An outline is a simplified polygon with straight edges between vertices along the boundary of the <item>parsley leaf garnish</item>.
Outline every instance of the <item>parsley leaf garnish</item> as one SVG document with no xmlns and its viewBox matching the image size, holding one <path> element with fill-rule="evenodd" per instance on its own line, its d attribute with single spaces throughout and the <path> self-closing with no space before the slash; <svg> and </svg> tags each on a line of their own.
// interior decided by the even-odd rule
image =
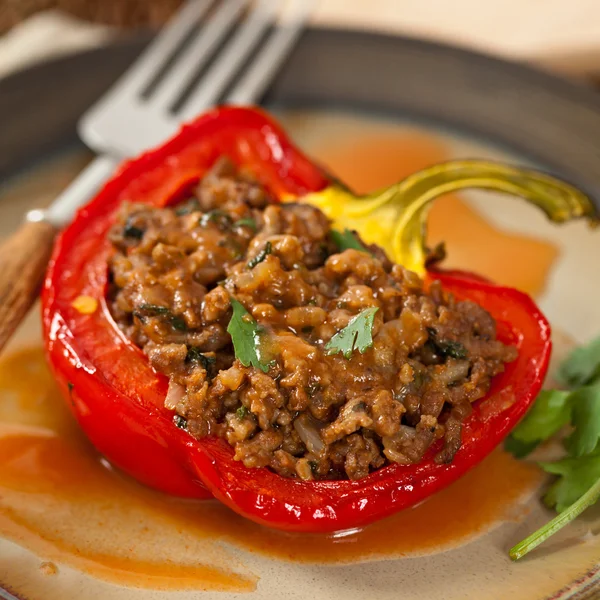
<svg viewBox="0 0 600 600">
<path fill-rule="evenodd" d="M 516 458 L 520 459 L 524 458 L 528 455 L 538 446 L 539 442 L 526 442 L 516 438 L 512 436 L 506 438 L 504 446 L 505 450 L 510 453 Z"/>
<path fill-rule="evenodd" d="M 508 555 L 515 560 L 519 559 L 551 536 L 600 499 L 600 338 L 584 347 L 575 349 L 559 369 L 559 381 L 570 387 L 571 391 L 555 390 L 542 391 L 533 407 L 507 440 L 506 448 L 520 458 L 526 455 L 541 442 L 550 438 L 569 423 L 573 431 L 564 443 L 568 455 L 560 461 L 539 463 L 542 469 L 558 477 L 543 498 L 547 506 L 556 508 L 559 514 L 548 523 L 511 549 Z"/>
<path fill-rule="evenodd" d="M 507 442 L 507 446 L 514 442 L 528 445 L 531 449 L 523 453 L 514 453 L 520 458 L 532 451 L 540 442 L 550 438 L 570 421 L 571 413 L 570 392 L 558 390 L 544 390 L 538 396 L 534 405 L 525 417 L 513 431 Z M 513 450 L 508 446 L 509 451 Z"/>
<path fill-rule="evenodd" d="M 600 437 L 600 384 L 583 387 L 571 394 L 569 400 L 572 406 L 572 411 L 571 422 L 575 429 L 566 441 L 566 447 L 572 457 L 580 457 L 591 453 L 597 448 Z"/>
<path fill-rule="evenodd" d="M 600 377 L 600 337 L 587 344 L 574 350 L 558 369 L 557 378 L 560 383 L 570 388 L 574 388 L 596 382 Z"/>
<path fill-rule="evenodd" d="M 233 312 L 232 317 L 226 330 L 231 336 L 234 347 L 235 356 L 245 366 L 253 366 L 267 373 L 271 364 L 264 355 L 264 338 L 266 334 L 264 330 L 256 321 L 239 301 L 232 297 L 230 299 Z"/>
<path fill-rule="evenodd" d="M 558 512 L 563 512 L 580 499 L 600 478 L 600 451 L 596 452 L 590 455 L 578 458 L 572 457 L 553 462 L 543 462 L 539 464 L 546 472 L 560 476 L 547 491 L 544 497 L 545 504 L 550 507 L 555 507 Z"/>
<path fill-rule="evenodd" d="M 346 359 L 350 359 L 356 349 L 362 354 L 373 345 L 372 332 L 375 314 L 379 310 L 378 306 L 365 309 L 350 320 L 349 324 L 334 335 L 326 345 L 327 354 L 332 355 L 341 352 Z"/>
<path fill-rule="evenodd" d="M 348 249 L 354 249 L 368 254 L 372 254 L 359 240 L 356 234 L 352 231 L 346 228 L 343 232 L 332 230 L 330 231 L 331 238 L 341 252 Z"/>
</svg>

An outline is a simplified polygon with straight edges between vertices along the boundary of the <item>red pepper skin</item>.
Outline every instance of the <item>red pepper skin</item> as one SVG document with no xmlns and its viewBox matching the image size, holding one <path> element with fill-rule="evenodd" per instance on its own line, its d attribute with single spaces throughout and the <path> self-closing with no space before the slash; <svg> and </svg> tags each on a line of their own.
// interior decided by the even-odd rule
<svg viewBox="0 0 600 600">
<path fill-rule="evenodd" d="M 119 333 L 104 302 L 110 246 L 104 237 L 113 221 L 115 209 L 125 200 L 164 205 L 181 197 L 186 188 L 201 177 L 219 155 L 226 154 L 239 164 L 249 167 L 275 195 L 297 195 L 321 189 L 329 183 L 321 171 L 292 146 L 278 126 L 258 110 L 223 107 L 199 118 L 168 144 L 125 165 L 61 235 L 56 246 L 43 291 L 43 322 L 48 358 L 80 424 L 98 450 L 119 467 L 144 483 L 172 494 L 201 498 L 213 495 L 239 513 L 259 523 L 284 530 L 324 532 L 357 528 L 415 504 L 454 481 L 488 455 L 505 437 L 525 413 L 540 390 L 547 369 L 551 346 L 549 325 L 533 301 L 516 290 L 493 285 L 476 275 L 438 271 L 431 275 L 458 298 L 471 299 L 485 307 L 498 322 L 498 339 L 518 346 L 519 357 L 494 379 L 488 396 L 475 403 L 473 412 L 464 422 L 462 446 L 450 465 L 436 465 L 432 459 L 438 447 L 432 448 L 418 465 L 389 465 L 358 481 L 308 482 L 283 478 L 266 469 L 249 469 L 233 459 L 233 449 L 223 440 L 212 438 L 196 440 L 174 425 L 172 412 L 163 407 L 168 380 L 152 370 L 142 352 Z M 82 315 L 70 305 L 80 294 L 97 298 L 101 306 L 91 315 Z"/>
</svg>

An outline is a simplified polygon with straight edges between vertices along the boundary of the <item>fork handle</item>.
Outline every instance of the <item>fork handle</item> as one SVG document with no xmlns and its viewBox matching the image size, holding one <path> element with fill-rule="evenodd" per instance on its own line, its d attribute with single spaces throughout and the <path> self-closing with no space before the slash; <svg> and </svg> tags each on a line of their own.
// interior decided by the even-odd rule
<svg viewBox="0 0 600 600">
<path fill-rule="evenodd" d="M 0 246 L 0 351 L 29 310 L 37 297 L 51 252 L 57 229 L 48 222 L 26 222 Z"/>
<path fill-rule="evenodd" d="M 113 173 L 119 160 L 103 154 L 94 159 L 58 197 L 47 210 L 33 210 L 28 213 L 26 222 L 0 246 L 0 352 L 29 310 L 35 300 L 40 289 L 55 237 L 59 229 L 71 221 L 76 210 L 90 199 L 98 189 Z"/>
</svg>

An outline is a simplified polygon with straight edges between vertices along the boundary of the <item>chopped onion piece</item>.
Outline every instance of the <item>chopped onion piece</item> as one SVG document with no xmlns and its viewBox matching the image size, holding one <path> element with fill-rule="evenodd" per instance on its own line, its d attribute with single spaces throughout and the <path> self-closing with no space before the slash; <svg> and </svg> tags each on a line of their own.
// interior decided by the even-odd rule
<svg viewBox="0 0 600 600">
<path fill-rule="evenodd" d="M 304 413 L 297 418 L 294 422 L 294 427 L 302 441 L 307 447 L 308 451 L 317 455 L 321 453 L 325 446 L 324 442 L 321 438 L 319 430 L 322 426 L 320 427 L 320 423 L 314 419 L 309 414 Z"/>
<path fill-rule="evenodd" d="M 176 383 L 172 380 L 170 380 L 167 394 L 165 400 L 165 407 L 171 410 L 175 410 L 183 398 L 185 394 L 185 388 L 180 384 Z"/>
</svg>

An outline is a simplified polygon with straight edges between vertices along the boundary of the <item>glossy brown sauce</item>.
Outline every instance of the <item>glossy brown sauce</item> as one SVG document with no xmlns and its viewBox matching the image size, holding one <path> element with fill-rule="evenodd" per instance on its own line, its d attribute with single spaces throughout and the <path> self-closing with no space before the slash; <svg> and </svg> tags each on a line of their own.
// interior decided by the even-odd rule
<svg viewBox="0 0 600 600">
<path fill-rule="evenodd" d="M 0 363 L 0 534 L 35 552 L 40 558 L 40 569 L 49 575 L 60 577 L 60 564 L 72 566 L 99 578 L 125 585 L 167 589 L 205 589 L 247 591 L 254 589 L 260 573 L 250 573 L 243 563 L 243 554 L 234 548 L 297 561 L 343 562 L 424 554 L 459 545 L 502 520 L 516 517 L 515 507 L 539 485 L 542 477 L 537 469 L 498 451 L 456 483 L 419 506 L 351 534 L 334 536 L 290 535 L 265 529 L 236 515 L 216 502 L 178 501 L 142 487 L 106 465 L 78 429 L 56 389 L 39 348 L 29 348 L 5 357 Z M 448 197 L 437 203 L 431 215 L 430 234 L 433 241 L 446 240 L 450 258 L 448 264 L 479 271 L 497 280 L 535 293 L 540 290 L 557 251 L 547 243 L 498 231 L 458 198 Z M 427 135 L 397 136 L 358 139 L 352 148 L 328 145 L 310 150 L 357 190 L 364 191 L 386 185 L 419 168 L 447 158 L 443 143 Z M 484 238 L 489 252 L 472 252 L 470 242 Z M 528 261 L 511 258 L 526 253 Z"/>
</svg>

